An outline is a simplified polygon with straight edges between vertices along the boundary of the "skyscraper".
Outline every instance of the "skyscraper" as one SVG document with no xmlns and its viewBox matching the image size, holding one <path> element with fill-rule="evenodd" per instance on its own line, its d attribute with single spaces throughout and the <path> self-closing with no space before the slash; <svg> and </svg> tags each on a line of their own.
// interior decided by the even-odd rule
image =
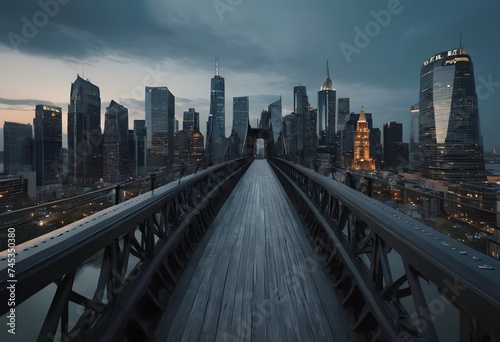
<svg viewBox="0 0 500 342">
<path fill-rule="evenodd" d="M 310 108 L 306 114 L 306 120 L 307 124 L 306 131 L 304 147 L 304 159 L 308 162 L 312 162 L 316 157 L 316 153 L 318 138 L 316 131 L 317 129 L 317 108 Z"/>
<path fill-rule="evenodd" d="M 306 136 L 307 127 L 309 127 L 309 124 L 308 120 L 309 116 L 309 104 L 307 92 L 305 86 L 295 86 L 294 89 L 294 112 L 297 117 L 297 123 L 298 127 L 297 136 L 297 152 L 299 157 L 304 157 L 304 147 Z"/>
<path fill-rule="evenodd" d="M 134 137 L 134 156 L 133 169 L 135 170 L 134 175 L 136 177 L 143 177 L 147 175 L 146 167 L 147 165 L 146 157 L 147 155 L 147 132 L 145 120 L 134 120 L 134 127 L 133 131 Z"/>
<path fill-rule="evenodd" d="M 294 157 L 298 156 L 298 146 L 299 130 L 300 132 L 299 125 L 299 118 L 297 114 L 293 113 L 286 115 L 283 119 L 283 129 L 282 127 L 283 133 L 285 149 L 284 153 L 289 156 Z"/>
<path fill-rule="evenodd" d="M 111 181 L 118 181 L 123 180 L 128 176 L 129 168 L 128 134 L 128 109 L 112 100 L 110 104 L 106 109 L 105 120 L 105 124 L 103 138 L 104 177 Z"/>
<path fill-rule="evenodd" d="M 23 124 L 11 122 L 4 122 L 4 171 L 9 174 L 16 175 L 20 172 L 33 172 L 33 127 L 29 124 Z"/>
<path fill-rule="evenodd" d="M 356 135 L 357 123 L 361 114 L 350 113 L 347 117 L 342 134 L 342 157 L 343 159 L 341 163 L 342 167 L 350 167 L 352 164 L 354 149 L 355 133 Z M 370 147 L 372 141 L 371 137 L 373 129 L 373 122 L 371 113 L 364 113 L 365 118 L 368 124 L 368 128 L 370 131 Z M 380 142 L 380 139 L 377 140 Z M 373 140 L 375 140 L 375 136 Z"/>
<path fill-rule="evenodd" d="M 174 153 L 175 157 L 175 165 L 187 165 L 189 162 L 189 149 L 190 141 L 188 134 L 190 135 L 190 131 L 181 130 L 176 134 L 174 139 L 175 143 Z"/>
<path fill-rule="evenodd" d="M 196 128 L 191 134 L 189 138 L 190 140 L 190 146 L 189 163 L 192 164 L 199 163 L 203 161 L 204 159 L 204 138 L 200 131 Z"/>
<path fill-rule="evenodd" d="M 371 171 L 375 169 L 375 164 L 373 160 L 370 156 L 370 131 L 368 123 L 365 116 L 364 110 L 364 106 L 361 107 L 360 115 L 357 124 L 354 140 L 353 155 L 353 159 L 352 168 L 358 170 L 358 169 L 367 170 Z"/>
<path fill-rule="evenodd" d="M 173 163 L 174 150 L 175 122 L 175 97 L 167 87 L 146 87 L 145 114 L 147 133 L 147 145 L 148 149 L 147 166 L 149 171 L 162 170 Z"/>
<path fill-rule="evenodd" d="M 211 81 L 210 108 L 207 135 L 207 148 L 210 160 L 213 161 L 217 160 L 222 157 L 223 158 L 225 146 L 223 146 L 225 141 L 225 79 L 219 75 L 219 61 L 216 59 L 215 70 L 215 74 Z"/>
<path fill-rule="evenodd" d="M 195 108 L 189 108 L 188 111 L 183 112 L 183 130 L 187 132 L 189 131 L 191 132 L 195 130 L 199 130 L 200 129 L 199 124 L 199 114 L 200 113 L 196 112 Z"/>
<path fill-rule="evenodd" d="M 409 162 L 412 168 L 418 169 L 419 167 L 419 123 L 420 121 L 419 116 L 420 114 L 419 109 L 419 105 L 415 104 L 410 107 L 410 129 L 409 152 Z"/>
<path fill-rule="evenodd" d="M 232 128 L 233 134 L 237 135 L 237 141 L 239 141 L 237 148 L 239 151 L 239 153 L 242 153 L 245 147 L 244 144 L 249 123 L 249 99 L 248 95 L 243 97 L 233 97 L 233 126 Z"/>
<path fill-rule="evenodd" d="M 423 177 L 432 179 L 452 182 L 469 181 L 486 181 L 482 137 L 480 131 L 478 104 L 474 78 L 473 64 L 470 57 L 462 48 L 442 52 L 431 57 L 422 64 L 420 80 L 420 94 L 419 107 L 420 113 L 419 136 L 420 154 L 421 158 L 419 168 Z"/>
<path fill-rule="evenodd" d="M 403 128 L 402 124 L 393 121 L 386 123 L 383 127 L 383 150 L 384 170 L 396 170 L 400 163 L 402 138 L 403 132 Z"/>
<path fill-rule="evenodd" d="M 271 122 L 273 131 L 273 135 L 275 144 L 278 142 L 278 138 L 280 134 L 282 131 L 282 124 L 283 120 L 282 115 L 282 102 L 281 97 L 280 95 L 280 99 L 272 103 L 268 106 L 268 111 L 270 112 L 271 116 Z"/>
<path fill-rule="evenodd" d="M 61 152 L 62 146 L 62 108 L 45 105 L 37 105 L 35 110 L 34 127 L 35 134 L 34 139 L 35 166 L 37 186 L 44 186 L 52 184 L 59 184 L 62 180 L 63 173 L 62 156 Z"/>
<path fill-rule="evenodd" d="M 264 110 L 261 112 L 261 116 L 259 124 L 259 128 L 264 129 L 269 129 L 271 126 L 271 114 L 269 110 Z"/>
<path fill-rule="evenodd" d="M 338 98 L 337 114 L 337 118 L 336 122 L 337 126 L 337 142 L 335 150 L 335 156 L 336 164 L 341 167 L 345 166 L 344 159 L 344 150 L 345 152 L 344 146 L 345 142 L 344 141 L 344 129 L 346 126 L 346 122 L 350 114 L 350 98 Z M 325 140 L 326 142 L 326 135 Z"/>
<path fill-rule="evenodd" d="M 337 131 L 339 130 L 343 130 L 345 125 L 346 120 L 348 117 L 350 113 L 350 99 L 348 98 L 339 98 L 338 101 L 338 105 L 337 122 L 336 120 L 337 126 Z"/>
<path fill-rule="evenodd" d="M 103 175 L 102 142 L 102 137 L 100 124 L 101 120 L 101 106 L 100 91 L 98 87 L 87 80 L 85 80 L 78 75 L 76 80 L 71 86 L 70 103 L 68 107 L 68 148 L 69 152 L 68 159 L 68 171 L 73 184 L 82 185 L 89 185 L 93 184 L 101 179 Z"/>
<path fill-rule="evenodd" d="M 322 132 L 325 130 L 326 146 L 333 147 L 335 144 L 335 135 L 337 130 L 336 109 L 336 91 L 333 86 L 330 76 L 328 63 L 327 61 L 326 79 L 318 94 L 318 101 L 317 132 L 318 136 L 322 136 Z"/>
</svg>

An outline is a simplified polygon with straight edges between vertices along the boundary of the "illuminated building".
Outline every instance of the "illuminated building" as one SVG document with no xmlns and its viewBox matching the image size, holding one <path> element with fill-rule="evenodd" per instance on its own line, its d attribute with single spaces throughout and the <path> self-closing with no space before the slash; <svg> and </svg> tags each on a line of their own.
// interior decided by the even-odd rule
<svg viewBox="0 0 500 342">
<path fill-rule="evenodd" d="M 189 147 L 190 151 L 189 156 L 189 163 L 191 164 L 200 163 L 204 161 L 205 154 L 204 147 L 204 138 L 202 134 L 199 130 L 195 129 L 191 134 L 189 138 L 189 143 L 190 143 Z"/>
<path fill-rule="evenodd" d="M 466 54 L 465 49 L 461 48 L 442 52 L 429 58 L 422 66 L 420 79 L 419 120 L 419 137 L 420 155 L 419 168 L 423 177 L 431 179 L 452 182 L 461 182 L 482 181 L 486 180 L 482 140 L 480 129 L 478 103 L 475 85 L 473 66 L 470 56 Z"/>
<path fill-rule="evenodd" d="M 370 130 L 365 115 L 364 108 L 365 107 L 361 106 L 360 116 L 358 120 L 354 138 L 353 157 L 352 168 L 356 170 L 364 170 L 371 171 L 375 170 L 375 165 L 374 160 L 370 158 Z"/>
</svg>

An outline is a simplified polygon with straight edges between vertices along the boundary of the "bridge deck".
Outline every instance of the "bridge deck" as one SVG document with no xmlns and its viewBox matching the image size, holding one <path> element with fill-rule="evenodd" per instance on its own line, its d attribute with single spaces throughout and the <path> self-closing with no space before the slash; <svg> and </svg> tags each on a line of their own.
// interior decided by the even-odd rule
<svg viewBox="0 0 500 342">
<path fill-rule="evenodd" d="M 162 319 L 156 335 L 156 341 L 348 341 L 354 339 L 344 312 L 337 300 L 329 282 L 315 255 L 295 212 L 268 163 L 264 160 L 256 160 L 241 179 L 213 223 L 211 234 L 197 252 L 198 262 L 194 261 L 185 272 L 181 283 L 174 294 L 172 304 Z"/>
</svg>

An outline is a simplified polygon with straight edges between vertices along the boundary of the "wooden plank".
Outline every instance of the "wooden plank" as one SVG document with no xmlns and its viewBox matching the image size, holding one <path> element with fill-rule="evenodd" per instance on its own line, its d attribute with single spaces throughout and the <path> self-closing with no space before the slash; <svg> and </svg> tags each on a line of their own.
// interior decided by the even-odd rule
<svg viewBox="0 0 500 342">
<path fill-rule="evenodd" d="M 295 211 L 267 162 L 262 160 L 256 160 L 241 179 L 212 225 L 213 233 L 201 257 L 179 308 L 169 308 L 176 313 L 167 341 L 332 341 L 347 341 L 355 339 L 352 333 L 346 325 L 347 320 L 343 310 L 334 294 L 331 284 L 320 265 L 314 263 L 315 255 Z"/>
</svg>

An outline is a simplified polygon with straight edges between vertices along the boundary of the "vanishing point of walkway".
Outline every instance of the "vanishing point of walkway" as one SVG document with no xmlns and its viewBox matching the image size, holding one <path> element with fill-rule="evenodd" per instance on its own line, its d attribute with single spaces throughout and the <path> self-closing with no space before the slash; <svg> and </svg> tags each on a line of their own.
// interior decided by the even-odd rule
<svg viewBox="0 0 500 342">
<path fill-rule="evenodd" d="M 173 295 L 171 304 L 161 321 L 156 336 L 156 341 L 343 341 L 355 340 L 343 311 L 315 254 L 296 214 L 280 184 L 266 160 L 255 160 L 235 188 L 216 218 L 204 242 L 196 252 L 194 259 L 185 272 L 182 279 Z"/>
</svg>

